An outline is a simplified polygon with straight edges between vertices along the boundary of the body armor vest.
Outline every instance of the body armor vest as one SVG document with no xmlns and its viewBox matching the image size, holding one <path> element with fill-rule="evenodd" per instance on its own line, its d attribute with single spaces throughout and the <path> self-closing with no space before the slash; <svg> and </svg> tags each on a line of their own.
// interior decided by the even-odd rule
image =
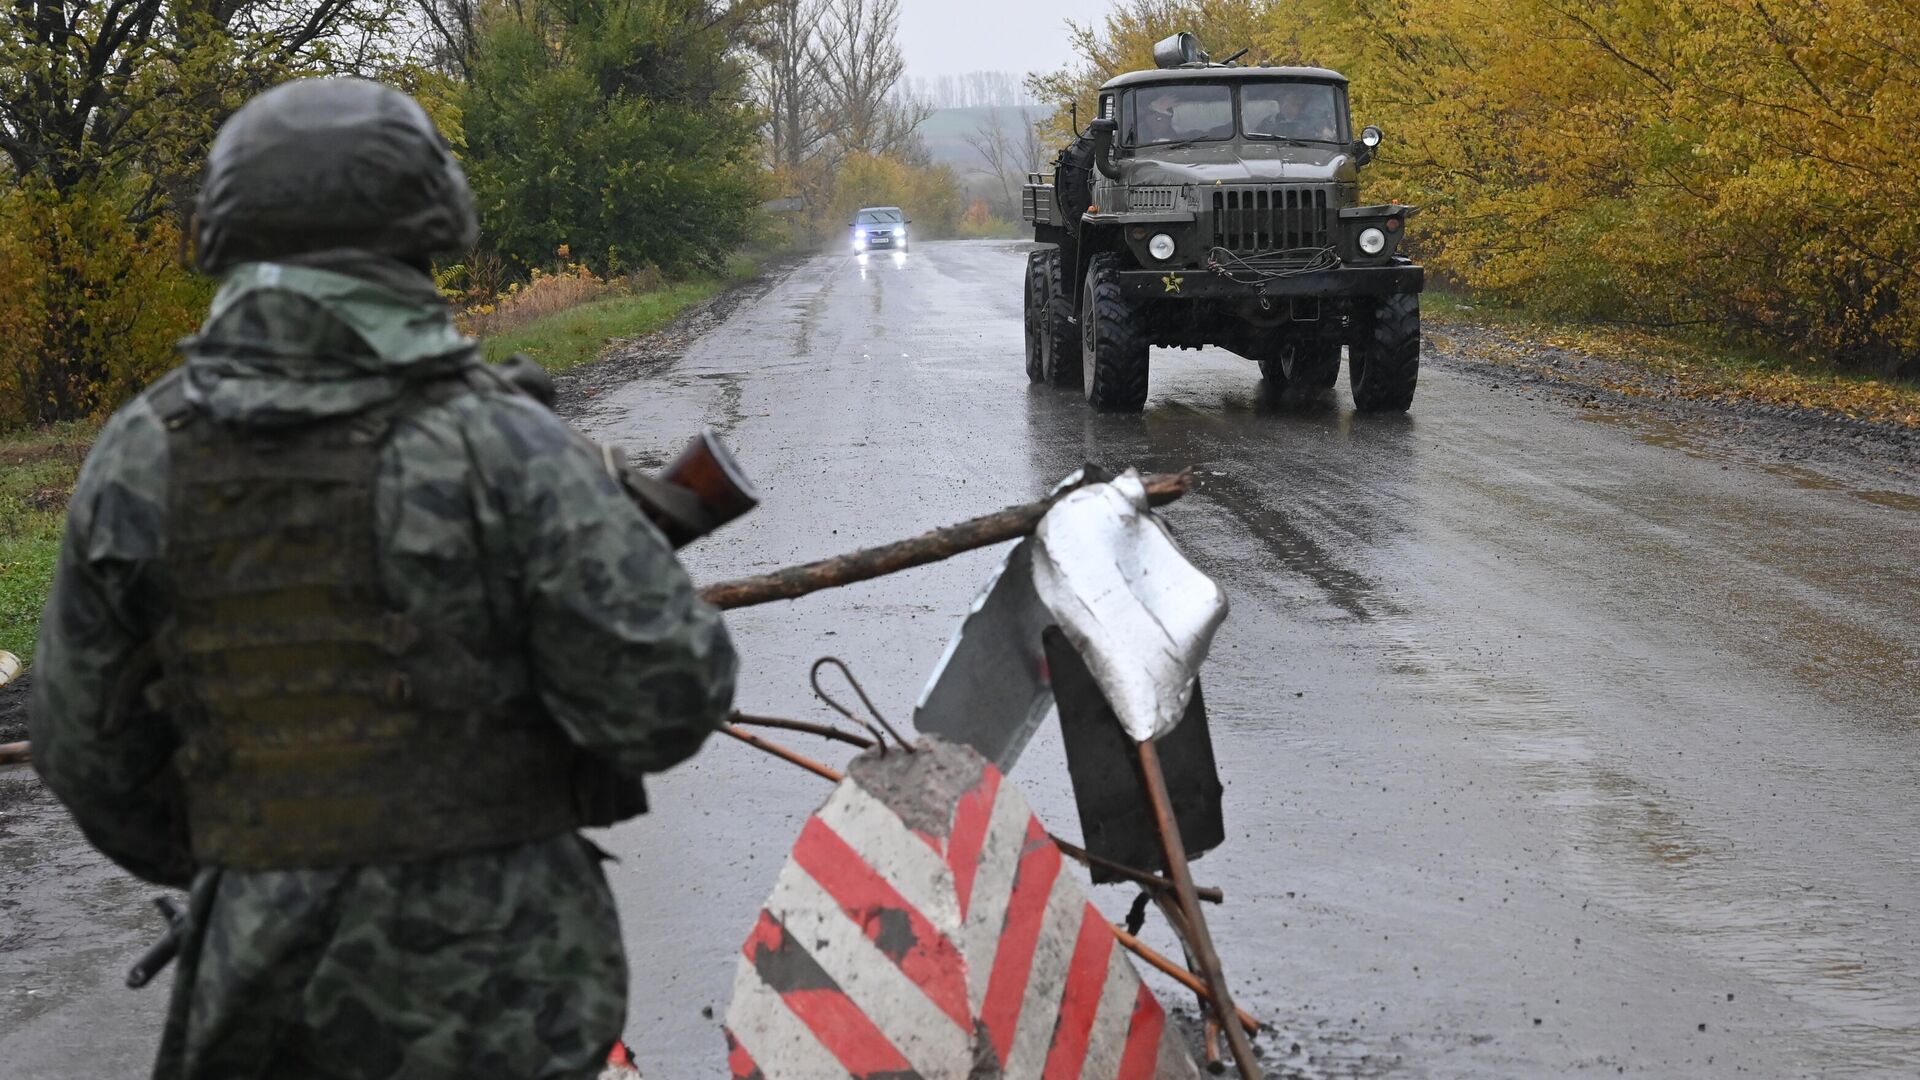
<svg viewBox="0 0 1920 1080">
<path fill-rule="evenodd" d="M 169 481 L 165 554 L 172 618 L 158 638 L 164 679 L 156 699 L 173 717 L 184 742 L 176 762 L 183 779 L 193 854 L 198 863 L 246 869 L 275 869 L 406 861 L 522 842 L 566 831 L 576 823 L 570 800 L 571 744 L 530 695 L 500 685 L 493 666 L 469 644 L 433 640 L 435 627 L 416 625 L 387 599 L 379 580 L 374 499 L 381 450 L 394 421 L 423 398 L 404 398 L 348 417 L 287 429 L 234 429 L 185 409 L 160 407 L 168 429 Z"/>
</svg>

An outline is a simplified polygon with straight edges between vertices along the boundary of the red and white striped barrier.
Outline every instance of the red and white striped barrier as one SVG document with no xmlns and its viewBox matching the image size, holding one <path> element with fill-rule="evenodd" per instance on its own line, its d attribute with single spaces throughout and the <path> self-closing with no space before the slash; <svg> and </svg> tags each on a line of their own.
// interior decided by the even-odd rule
<svg viewBox="0 0 1920 1080">
<path fill-rule="evenodd" d="M 937 742 L 915 753 L 863 754 L 824 806 L 808 820 L 744 948 L 726 1021 L 731 1071 L 736 1080 L 823 1080 L 833 1078 L 956 1080 L 1141 1080 L 1197 1077 L 1196 1065 L 1114 938 L 1111 927 L 1063 867 L 1063 857 L 1017 790 L 972 750 Z"/>
</svg>

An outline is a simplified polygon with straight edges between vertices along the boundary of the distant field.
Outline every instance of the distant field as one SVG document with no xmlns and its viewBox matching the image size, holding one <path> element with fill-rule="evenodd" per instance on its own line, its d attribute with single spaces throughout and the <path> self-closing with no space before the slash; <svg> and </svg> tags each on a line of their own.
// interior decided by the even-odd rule
<svg viewBox="0 0 1920 1080">
<path fill-rule="evenodd" d="M 935 162 L 948 165 L 963 173 L 982 171 L 984 166 L 981 156 L 966 140 L 997 117 L 1000 126 L 1018 141 L 1021 126 L 1039 121 L 1049 115 L 1050 109 L 1042 106 L 1021 107 L 944 109 L 936 111 L 918 129 Z"/>
</svg>

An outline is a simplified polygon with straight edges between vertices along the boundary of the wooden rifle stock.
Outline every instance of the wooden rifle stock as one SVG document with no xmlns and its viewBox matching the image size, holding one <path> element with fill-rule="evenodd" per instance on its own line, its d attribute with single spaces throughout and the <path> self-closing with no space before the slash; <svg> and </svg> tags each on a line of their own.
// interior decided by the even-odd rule
<svg viewBox="0 0 1920 1080">
<path fill-rule="evenodd" d="M 623 479 L 630 493 L 677 550 L 752 510 L 758 503 L 757 492 L 717 434 L 709 428 L 698 434 L 658 476 L 647 476 L 629 467 L 623 470 Z"/>
</svg>

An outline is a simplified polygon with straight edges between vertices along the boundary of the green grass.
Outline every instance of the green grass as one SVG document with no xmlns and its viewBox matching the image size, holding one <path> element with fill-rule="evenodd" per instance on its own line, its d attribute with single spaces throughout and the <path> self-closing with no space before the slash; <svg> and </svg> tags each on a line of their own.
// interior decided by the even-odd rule
<svg viewBox="0 0 1920 1080">
<path fill-rule="evenodd" d="M 560 371 L 598 359 L 611 339 L 634 339 L 659 330 L 688 308 L 715 295 L 733 283 L 758 273 L 758 264 L 749 258 L 737 257 L 729 261 L 723 274 L 671 284 L 656 290 L 598 300 L 549 315 L 486 339 L 482 350 L 489 363 L 501 361 L 516 353 L 524 353 L 548 371 Z"/>
<path fill-rule="evenodd" d="M 44 429 L 0 435 L 0 647 L 31 663 L 40 614 L 50 587 L 60 545 L 67 497 L 98 427 L 92 424 L 63 424 Z"/>
</svg>

